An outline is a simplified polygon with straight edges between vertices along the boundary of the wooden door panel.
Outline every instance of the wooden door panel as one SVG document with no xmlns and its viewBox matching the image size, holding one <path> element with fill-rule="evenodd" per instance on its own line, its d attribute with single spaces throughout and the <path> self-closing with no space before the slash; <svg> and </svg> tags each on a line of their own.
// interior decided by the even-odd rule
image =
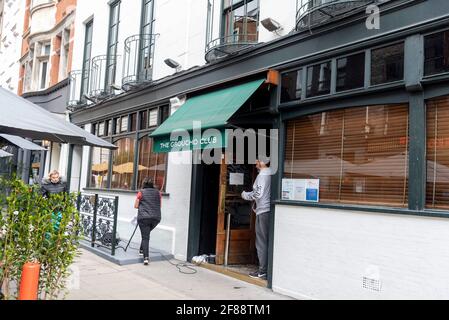
<svg viewBox="0 0 449 320">
<path fill-rule="evenodd" d="M 229 170 L 223 157 L 220 172 L 220 179 L 219 204 L 217 212 L 218 217 L 217 224 L 216 259 L 216 264 L 223 265 L 225 261 L 226 241 L 227 206 L 237 205 L 246 210 L 245 203 L 241 199 L 239 195 L 241 191 L 234 186 L 228 187 L 229 179 Z M 231 229 L 230 236 L 228 264 L 249 264 L 256 263 L 257 259 L 255 248 L 255 214 L 248 211 L 248 218 L 246 224 L 238 226 L 239 229 Z M 251 166 L 241 167 L 241 172 L 245 172 L 245 190 L 251 187 L 248 184 L 254 180 L 254 174 L 247 176 L 249 172 L 254 171 Z M 236 165 L 232 165 L 232 172 L 239 172 L 239 167 Z"/>
</svg>

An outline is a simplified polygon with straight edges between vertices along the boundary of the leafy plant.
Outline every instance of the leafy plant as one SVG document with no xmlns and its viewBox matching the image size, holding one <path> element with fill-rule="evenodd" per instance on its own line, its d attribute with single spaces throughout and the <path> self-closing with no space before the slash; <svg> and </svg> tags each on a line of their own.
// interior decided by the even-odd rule
<svg viewBox="0 0 449 320">
<path fill-rule="evenodd" d="M 23 265 L 28 262 L 35 262 L 41 265 L 39 288 L 39 299 L 55 299 L 61 296 L 65 290 L 67 277 L 71 274 L 69 268 L 77 255 L 81 231 L 80 217 L 75 205 L 76 194 L 65 194 L 52 195 L 47 198 L 43 197 L 38 186 L 30 186 L 17 179 L 0 182 L 8 192 L 0 218 L 0 285 L 3 284 L 4 292 L 6 299 L 12 299 L 17 298 L 18 293 L 17 289 L 20 282 Z"/>
</svg>

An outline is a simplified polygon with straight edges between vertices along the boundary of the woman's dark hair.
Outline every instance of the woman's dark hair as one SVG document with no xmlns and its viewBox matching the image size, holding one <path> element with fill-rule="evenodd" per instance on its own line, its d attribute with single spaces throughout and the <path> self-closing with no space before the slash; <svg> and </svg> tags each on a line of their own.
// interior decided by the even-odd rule
<svg viewBox="0 0 449 320">
<path fill-rule="evenodd" d="M 148 177 L 144 179 L 142 184 L 142 188 L 144 189 L 149 188 L 154 188 L 154 184 L 152 179 Z"/>
</svg>

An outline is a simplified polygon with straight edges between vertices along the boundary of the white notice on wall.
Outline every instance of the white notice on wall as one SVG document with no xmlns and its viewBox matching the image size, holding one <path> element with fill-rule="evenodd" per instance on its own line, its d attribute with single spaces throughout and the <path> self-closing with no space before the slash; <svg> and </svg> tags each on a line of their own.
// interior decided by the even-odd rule
<svg viewBox="0 0 449 320">
<path fill-rule="evenodd" d="M 300 201 L 317 202 L 319 201 L 319 179 L 282 179 L 282 200 Z"/>
<path fill-rule="evenodd" d="M 230 177 L 229 182 L 230 185 L 244 185 L 244 174 L 242 173 L 230 173 Z"/>
</svg>

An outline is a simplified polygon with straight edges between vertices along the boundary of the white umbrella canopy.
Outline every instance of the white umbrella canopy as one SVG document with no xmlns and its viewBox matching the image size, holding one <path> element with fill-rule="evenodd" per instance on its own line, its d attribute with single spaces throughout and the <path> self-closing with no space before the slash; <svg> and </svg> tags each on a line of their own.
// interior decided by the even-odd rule
<svg viewBox="0 0 449 320">
<path fill-rule="evenodd" d="M 0 121 L 0 133 L 14 135 L 39 140 L 45 140 L 62 143 L 68 143 L 78 145 L 84 145 L 115 149 L 115 146 L 91 134 L 75 125 L 61 119 L 51 113 L 19 96 L 0 87 L 0 108 L 1 112 Z"/>
<path fill-rule="evenodd" d="M 13 156 L 13 155 L 7 152 L 0 149 L 0 158 L 14 157 Z"/>
</svg>

